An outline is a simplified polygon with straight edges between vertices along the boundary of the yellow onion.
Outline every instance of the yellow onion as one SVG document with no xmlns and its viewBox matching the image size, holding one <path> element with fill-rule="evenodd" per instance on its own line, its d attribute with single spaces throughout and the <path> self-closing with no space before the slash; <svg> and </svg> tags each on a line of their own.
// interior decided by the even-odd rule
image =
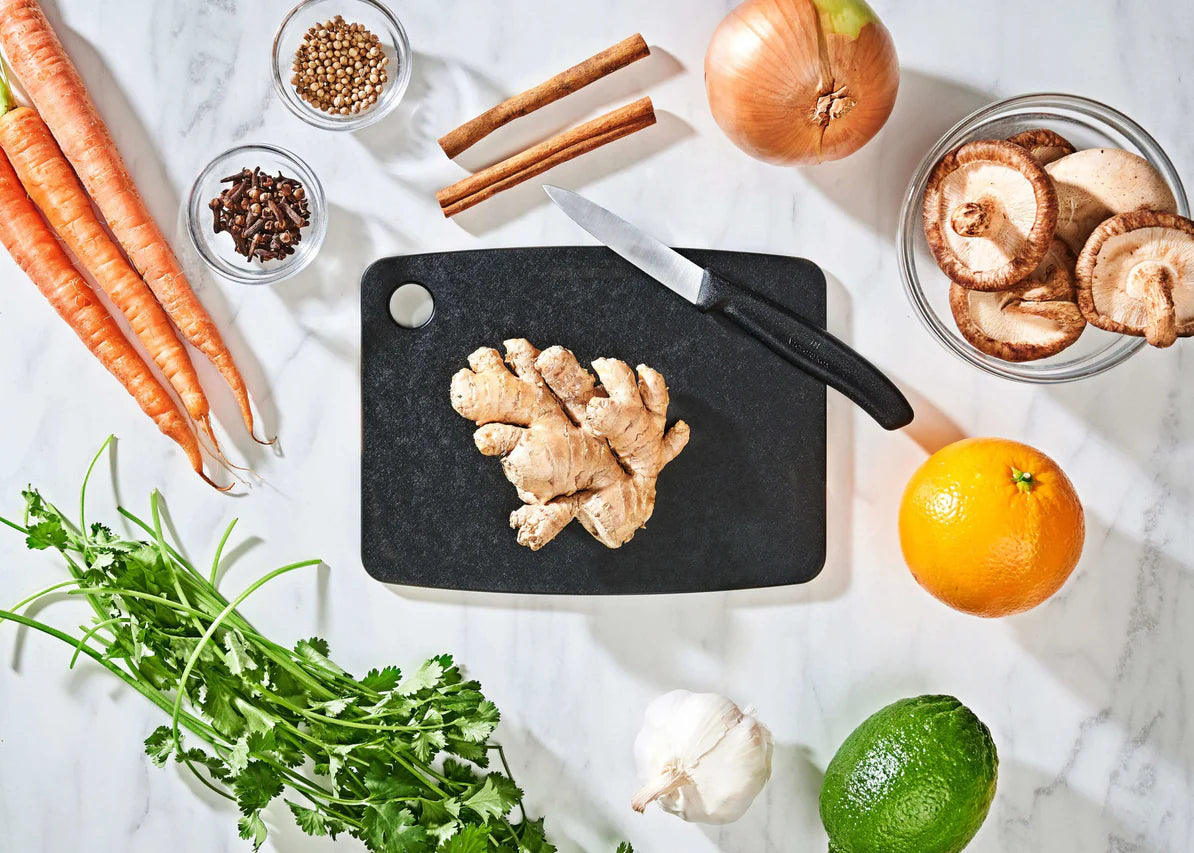
<svg viewBox="0 0 1194 853">
<path fill-rule="evenodd" d="M 898 61 L 890 33 L 863 0 L 748 0 L 731 12 L 714 33 L 705 61 L 706 91 L 715 121 L 736 145 L 758 159 L 779 164 L 808 164 L 839 159 L 857 151 L 880 130 L 893 109 L 899 82 Z"/>
</svg>

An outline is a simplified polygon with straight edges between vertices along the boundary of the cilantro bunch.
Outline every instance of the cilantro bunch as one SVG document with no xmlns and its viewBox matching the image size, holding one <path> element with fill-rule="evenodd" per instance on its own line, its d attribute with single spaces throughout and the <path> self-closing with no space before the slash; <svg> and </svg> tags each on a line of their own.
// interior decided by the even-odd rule
<svg viewBox="0 0 1194 853">
<path fill-rule="evenodd" d="M 353 835 L 376 853 L 552 853 L 556 848 L 545 839 L 542 819 L 528 820 L 501 747 L 490 742 L 500 714 L 474 681 L 466 680 L 448 655 L 439 656 L 406 675 L 391 665 L 356 678 L 333 662 L 326 642 L 316 637 L 286 648 L 259 633 L 235 609 L 273 577 L 321 563 L 311 559 L 268 572 L 229 602 L 216 586 L 222 555 L 236 522 L 228 525 L 207 574 L 202 574 L 164 539 L 158 494 L 151 496 L 149 523 L 122 508 L 119 512 L 148 538 L 125 540 L 105 525 L 85 523 L 85 490 L 99 453 L 84 479 L 77 526 L 35 489 L 24 492 L 26 506 L 24 522 L 0 521 L 23 534 L 30 549 L 59 551 L 72 577 L 34 594 L 0 616 L 74 645 L 73 667 L 80 654 L 90 657 L 161 708 L 171 719 L 146 738 L 146 752 L 157 765 L 180 762 L 207 787 L 238 804 L 240 835 L 258 848 L 268 835 L 261 810 L 282 796 L 301 829 L 313 836 Z M 30 603 L 59 590 L 87 599 L 95 614 L 77 637 L 17 612 Z M 488 769 L 495 753 L 505 773 Z"/>
</svg>

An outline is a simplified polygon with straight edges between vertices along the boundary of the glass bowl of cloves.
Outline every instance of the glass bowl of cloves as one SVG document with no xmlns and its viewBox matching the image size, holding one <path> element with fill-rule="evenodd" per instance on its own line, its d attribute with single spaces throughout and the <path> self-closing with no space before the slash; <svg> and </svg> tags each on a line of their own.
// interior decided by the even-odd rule
<svg viewBox="0 0 1194 853">
<path fill-rule="evenodd" d="M 236 282 L 253 285 L 271 284 L 292 276 L 304 268 L 316 256 L 327 230 L 326 206 L 323 190 L 313 171 L 296 155 L 279 147 L 263 144 L 237 146 L 219 155 L 201 171 L 192 188 L 187 205 L 187 228 L 198 254 L 212 270 Z"/>
</svg>

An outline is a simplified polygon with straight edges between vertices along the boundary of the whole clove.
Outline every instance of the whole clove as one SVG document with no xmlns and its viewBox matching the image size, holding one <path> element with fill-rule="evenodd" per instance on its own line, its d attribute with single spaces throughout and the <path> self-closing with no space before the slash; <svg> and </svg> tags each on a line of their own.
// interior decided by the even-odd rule
<svg viewBox="0 0 1194 853">
<path fill-rule="evenodd" d="M 221 183 L 231 185 L 210 201 L 209 207 L 213 212 L 213 228 L 215 233 L 227 232 L 233 238 L 235 251 L 250 260 L 267 261 L 283 259 L 293 254 L 302 238 L 302 229 L 310 225 L 310 212 L 305 189 L 298 180 L 285 176 L 280 172 L 272 176 L 255 167 L 221 179 Z"/>
</svg>

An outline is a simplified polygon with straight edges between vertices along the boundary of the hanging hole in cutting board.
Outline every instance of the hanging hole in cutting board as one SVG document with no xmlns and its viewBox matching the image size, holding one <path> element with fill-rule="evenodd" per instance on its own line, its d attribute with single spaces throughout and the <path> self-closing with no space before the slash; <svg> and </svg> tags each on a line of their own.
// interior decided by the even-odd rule
<svg viewBox="0 0 1194 853">
<path fill-rule="evenodd" d="M 430 291 L 424 286 L 416 282 L 406 282 L 394 290 L 389 301 L 389 310 L 392 318 L 400 326 L 407 329 L 418 329 L 429 323 L 434 315 L 434 299 Z"/>
</svg>

